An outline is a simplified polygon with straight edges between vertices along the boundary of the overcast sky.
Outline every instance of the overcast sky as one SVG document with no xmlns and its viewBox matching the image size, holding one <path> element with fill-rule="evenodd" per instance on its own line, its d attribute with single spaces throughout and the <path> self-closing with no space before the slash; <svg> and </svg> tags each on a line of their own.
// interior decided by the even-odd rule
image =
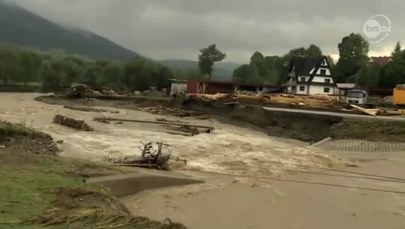
<svg viewBox="0 0 405 229">
<path fill-rule="evenodd" d="M 65 25 L 86 29 L 106 37 L 142 55 L 156 59 L 197 59 L 198 50 L 207 46 L 212 43 L 216 43 L 222 51 L 227 53 L 227 61 L 243 63 L 248 61 L 254 51 L 260 51 L 265 55 L 278 55 L 286 53 L 290 49 L 302 46 L 308 47 L 311 43 L 319 45 L 325 54 L 334 55 L 338 54 L 337 45 L 344 36 L 352 33 L 362 33 L 364 25 L 368 19 L 374 15 L 382 14 L 388 16 L 392 23 L 392 30 L 386 39 L 376 44 L 371 45 L 371 55 L 378 55 L 389 54 L 397 41 L 404 41 L 405 31 L 402 26 L 405 22 L 403 14 L 405 6 L 405 1 L 401 0 L 249 0 L 13 0 L 24 7 L 44 17 Z"/>
</svg>

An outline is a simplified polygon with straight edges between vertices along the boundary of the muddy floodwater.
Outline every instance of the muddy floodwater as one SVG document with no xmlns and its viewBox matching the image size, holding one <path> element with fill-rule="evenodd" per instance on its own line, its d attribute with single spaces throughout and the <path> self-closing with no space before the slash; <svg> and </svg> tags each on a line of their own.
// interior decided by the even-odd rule
<svg viewBox="0 0 405 229">
<path fill-rule="evenodd" d="M 33 100 L 38 94 L 0 93 L 0 119 L 23 124 L 49 134 L 56 140 L 64 140 L 60 147 L 63 151 L 62 156 L 101 161 L 107 158 L 138 154 L 140 142 L 163 141 L 169 144 L 173 155 L 189 160 L 187 166 L 178 166 L 175 171 L 207 181 L 202 184 L 148 191 L 121 199 L 135 215 L 147 216 L 157 220 L 170 219 L 181 222 L 193 229 L 217 228 L 222 229 L 266 229 L 270 228 L 297 229 L 301 228 L 322 229 L 358 228 L 377 229 L 405 229 L 405 153 L 377 151 L 373 152 L 344 152 L 313 148 L 302 142 L 272 137 L 256 130 L 221 123 L 215 120 L 202 120 L 192 117 L 181 119 L 190 123 L 215 127 L 214 133 L 187 137 L 169 134 L 163 126 L 153 124 L 133 123 L 114 123 L 106 124 L 93 121 L 94 117 L 105 117 L 146 120 L 155 121 L 158 117 L 175 120 L 180 118 L 155 115 L 140 111 L 110 108 L 103 108 L 120 112 L 116 114 L 87 112 L 64 109 L 62 105 L 50 105 Z M 96 131 L 90 132 L 77 131 L 52 123 L 53 117 L 58 114 L 86 121 Z"/>
<path fill-rule="evenodd" d="M 60 105 L 50 105 L 33 100 L 39 94 L 20 94 L 6 93 L 1 95 L 0 104 L 0 118 L 7 121 L 21 123 L 49 134 L 56 140 L 63 140 L 64 144 L 60 146 L 63 151 L 62 156 L 73 157 L 98 161 L 107 158 L 138 154 L 140 142 L 157 141 L 163 141 L 171 145 L 170 149 L 174 155 L 188 160 L 188 166 L 183 169 L 209 171 L 229 174 L 262 175 L 277 173 L 284 167 L 295 167 L 295 165 L 326 166 L 340 161 L 325 154 L 316 153 L 306 147 L 304 143 L 297 141 L 273 138 L 263 133 L 249 129 L 220 123 L 215 121 L 200 120 L 193 118 L 187 118 L 181 120 L 196 124 L 212 126 L 216 129 L 210 134 L 202 134 L 192 137 L 187 137 L 169 134 L 161 125 L 137 123 L 131 123 L 117 124 L 113 122 L 106 124 L 93 121 L 94 117 L 107 117 L 146 120 L 155 120 L 163 117 L 139 111 L 110 108 L 119 114 L 86 112 L 65 109 Z M 52 123 L 53 117 L 58 114 L 73 118 L 83 120 L 96 130 L 93 132 L 78 131 Z M 165 117 L 166 118 L 179 119 L 175 117 Z"/>
</svg>

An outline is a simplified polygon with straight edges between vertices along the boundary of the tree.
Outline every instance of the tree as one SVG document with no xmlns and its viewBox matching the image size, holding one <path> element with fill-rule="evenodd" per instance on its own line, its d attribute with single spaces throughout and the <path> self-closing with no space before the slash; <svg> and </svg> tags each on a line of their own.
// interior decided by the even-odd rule
<svg viewBox="0 0 405 229">
<path fill-rule="evenodd" d="M 405 51 L 401 49 L 401 47 L 399 43 L 398 42 L 392 54 L 392 61 L 386 67 L 382 69 L 381 74 L 379 81 L 379 86 L 390 88 L 394 87 L 398 84 L 401 84 L 405 83 Z"/>
<path fill-rule="evenodd" d="M 225 59 L 226 58 L 226 54 L 217 49 L 216 45 L 214 43 L 207 48 L 205 48 L 200 50 L 201 54 L 199 56 L 199 67 L 202 74 L 204 74 L 208 75 L 210 81 L 212 74 L 213 70 L 213 66 L 215 62 L 219 62 Z"/>
<path fill-rule="evenodd" d="M 323 55 L 321 49 L 317 46 L 313 44 L 312 44 L 307 48 L 301 47 L 290 50 L 284 57 L 284 58 L 286 62 L 290 61 L 293 57 L 314 57 L 321 56 Z"/>
<path fill-rule="evenodd" d="M 81 83 L 86 84 L 92 87 L 94 87 L 98 86 L 97 77 L 100 75 L 97 67 L 95 63 L 93 63 L 86 65 L 84 68 L 83 76 L 81 80 L 80 79 Z"/>
<path fill-rule="evenodd" d="M 83 73 L 83 67 L 80 65 L 83 64 L 79 59 L 75 58 L 65 58 L 63 65 L 64 70 L 66 73 L 61 80 L 62 85 L 69 87 L 75 82 L 81 78 Z"/>
<path fill-rule="evenodd" d="M 353 33 L 348 36 L 344 37 L 338 45 L 339 53 L 339 60 L 336 67 L 337 73 L 337 82 L 346 82 L 350 77 L 354 75 L 362 68 L 366 66 L 368 62 L 368 58 L 369 44 L 362 35 Z"/>
<path fill-rule="evenodd" d="M 18 50 L 9 48 L 5 48 L 0 50 L 0 60 L 2 69 L 1 71 L 3 84 L 7 85 L 18 82 L 22 82 L 23 78 L 21 73 L 22 71 L 20 63 L 20 54 Z"/>
<path fill-rule="evenodd" d="M 263 54 L 257 51 L 252 55 L 252 56 L 250 60 L 251 60 L 251 63 L 260 63 L 260 64 L 264 62 L 264 58 Z"/>
<path fill-rule="evenodd" d="M 157 81 L 156 86 L 158 89 L 168 88 L 170 85 L 170 79 L 173 78 L 173 73 L 166 67 L 161 67 L 159 71 L 159 73 L 157 77 Z"/>
<path fill-rule="evenodd" d="M 19 60 L 21 68 L 21 78 L 22 82 L 24 85 L 31 82 L 36 82 L 37 80 L 37 75 L 39 68 L 41 64 L 41 60 L 39 55 L 33 52 L 26 52 L 22 51 L 19 55 Z"/>
<path fill-rule="evenodd" d="M 39 71 L 41 76 L 42 84 L 42 90 L 43 92 L 47 92 L 56 91 L 60 89 L 60 78 L 58 75 L 58 67 L 59 63 L 55 63 L 55 62 L 51 60 L 52 61 L 45 61 L 42 63 Z"/>
<path fill-rule="evenodd" d="M 247 82 L 252 83 L 260 83 L 262 81 L 262 77 L 260 76 L 260 72 L 259 67 L 254 64 L 250 64 L 252 65 L 249 65 L 247 73 L 248 79 L 247 77 Z"/>
<path fill-rule="evenodd" d="M 287 67 L 285 65 L 285 61 L 283 57 L 277 56 L 266 56 L 264 61 L 266 66 L 269 70 L 268 77 L 267 75 L 266 81 L 269 83 L 284 83 L 287 79 L 287 75 L 288 75 L 287 71 Z"/>
<path fill-rule="evenodd" d="M 259 76 L 263 78 L 265 78 L 268 74 L 268 69 L 267 69 L 264 61 L 264 57 L 263 54 L 257 51 L 252 55 L 250 65 L 255 65 L 257 68 L 259 72 Z"/>
<path fill-rule="evenodd" d="M 307 48 L 306 52 L 307 56 L 312 57 L 321 56 L 323 55 L 321 49 L 317 46 L 313 44 L 312 44 Z"/>
<path fill-rule="evenodd" d="M 248 77 L 249 65 L 245 64 L 244 64 L 234 70 L 233 75 L 233 80 L 239 82 L 246 82 L 248 81 Z"/>
<path fill-rule="evenodd" d="M 124 89 L 122 80 L 123 80 L 124 71 L 124 67 L 121 63 L 112 61 L 112 62 L 107 63 L 106 65 L 101 68 L 101 75 L 100 84 L 104 87 L 108 88 L 109 89 L 120 90 Z"/>
<path fill-rule="evenodd" d="M 299 56 L 303 57 L 307 56 L 307 49 L 303 48 L 305 47 L 299 47 L 301 48 L 296 48 L 289 51 L 287 55 L 286 53 L 286 57 L 289 59 L 293 57 Z"/>
<path fill-rule="evenodd" d="M 395 59 L 401 56 L 401 53 L 402 49 L 400 43 L 401 42 L 397 42 L 396 46 L 395 46 L 394 50 L 391 55 L 393 60 L 394 59 Z"/>
</svg>

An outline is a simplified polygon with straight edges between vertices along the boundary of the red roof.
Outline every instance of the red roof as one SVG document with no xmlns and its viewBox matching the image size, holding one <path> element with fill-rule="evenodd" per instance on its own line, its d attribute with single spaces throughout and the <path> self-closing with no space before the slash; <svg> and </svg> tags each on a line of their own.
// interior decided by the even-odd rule
<svg viewBox="0 0 405 229">
<path fill-rule="evenodd" d="M 202 83 L 206 83 L 216 85 L 229 85 L 234 86 L 251 87 L 274 87 L 278 88 L 281 87 L 285 87 L 285 85 L 268 84 L 252 83 L 237 82 L 231 81 L 198 81 L 196 82 Z"/>
<path fill-rule="evenodd" d="M 371 57 L 369 62 L 373 64 L 381 65 L 381 66 L 389 64 L 392 60 L 393 59 L 389 56 L 382 56 L 378 57 Z"/>
</svg>

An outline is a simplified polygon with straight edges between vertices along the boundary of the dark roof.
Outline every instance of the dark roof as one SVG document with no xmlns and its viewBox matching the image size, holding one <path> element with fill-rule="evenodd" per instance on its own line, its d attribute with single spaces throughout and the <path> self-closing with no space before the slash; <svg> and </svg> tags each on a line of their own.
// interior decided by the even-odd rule
<svg viewBox="0 0 405 229">
<path fill-rule="evenodd" d="M 290 72 L 294 69 L 295 74 L 298 76 L 309 76 L 312 69 L 318 67 L 326 57 L 324 56 L 320 56 L 318 57 L 296 57 L 292 58 L 291 63 L 290 61 L 289 72 Z"/>
</svg>

